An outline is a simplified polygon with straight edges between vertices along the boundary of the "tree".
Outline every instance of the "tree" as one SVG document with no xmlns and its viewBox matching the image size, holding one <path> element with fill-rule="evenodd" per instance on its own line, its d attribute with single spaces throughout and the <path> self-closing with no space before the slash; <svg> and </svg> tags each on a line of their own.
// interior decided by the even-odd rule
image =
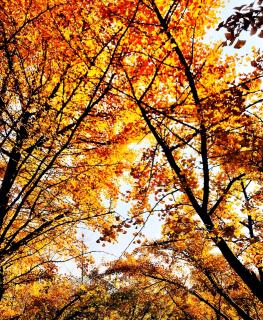
<svg viewBox="0 0 263 320">
<path fill-rule="evenodd" d="M 134 262 L 141 275 L 165 282 L 175 288 L 175 290 L 183 290 L 186 294 L 198 299 L 204 307 L 204 316 L 206 315 L 207 309 L 211 309 L 211 319 L 213 314 L 229 318 L 234 318 L 238 316 L 243 319 L 260 319 L 260 308 L 261 304 L 256 301 L 244 284 L 240 283 L 238 276 L 230 269 L 222 256 L 218 253 L 213 252 L 211 244 L 209 240 L 204 240 L 204 236 L 200 233 L 198 237 L 190 237 L 186 234 L 177 239 L 166 241 L 161 241 L 150 243 L 146 243 L 134 253 L 137 258 Z M 200 314 L 200 307 L 196 308 L 189 300 L 187 307 L 197 319 L 202 318 Z M 129 258 L 121 263 L 126 265 L 128 270 Z M 176 292 L 176 296 L 181 296 L 181 293 Z M 118 262 L 116 268 L 118 271 Z"/>
<path fill-rule="evenodd" d="M 110 20 L 104 19 L 94 5 L 87 1 L 72 1 L 54 0 L 47 5 L 46 1 L 1 1 L 0 76 L 1 139 L 0 238 L 0 294 L 1 298 L 7 288 L 17 282 L 18 276 L 26 281 L 32 270 L 41 269 L 41 265 L 50 260 L 79 256 L 81 244 L 77 237 L 77 229 L 81 221 L 93 228 L 98 230 L 106 237 L 114 237 L 114 230 L 110 228 L 115 219 L 113 215 L 113 208 L 107 208 L 103 203 L 103 197 L 116 199 L 117 186 L 111 178 L 120 174 L 124 165 L 115 155 L 115 145 L 121 142 L 121 130 L 115 130 L 115 117 L 110 108 L 106 108 L 109 91 L 114 80 L 113 66 L 116 58 L 116 49 L 125 33 L 118 26 L 102 31 L 110 26 Z M 18 260 L 23 267 L 18 273 L 15 265 Z M 122 129 L 129 133 L 128 125 L 124 124 Z M 124 146 L 120 154 L 124 155 L 126 151 Z"/>
<path fill-rule="evenodd" d="M 76 302 L 79 298 L 80 294 L 77 283 L 73 283 L 73 279 L 69 279 L 64 276 L 54 273 L 52 277 L 48 278 L 42 278 L 41 280 L 29 282 L 23 282 L 19 285 L 13 286 L 5 293 L 2 303 L 0 307 L 2 319 L 18 319 L 22 320 L 27 319 L 53 319 L 59 311 L 69 305 L 72 301 Z"/>
<path fill-rule="evenodd" d="M 220 59 L 220 49 L 207 47 L 202 41 L 206 26 L 211 26 L 215 19 L 214 13 L 215 3 L 203 4 L 198 1 L 183 2 L 171 1 L 167 3 L 152 1 L 137 1 L 135 6 L 129 2 L 125 7 L 126 12 L 122 22 L 131 25 L 123 42 L 123 57 L 118 66 L 122 71 L 122 87 L 115 87 L 116 92 L 126 96 L 126 103 L 130 109 L 140 113 L 147 129 L 155 139 L 155 143 L 145 152 L 139 164 L 132 171 L 137 185 L 132 197 L 138 201 L 133 211 L 134 222 L 147 210 L 147 196 L 155 193 L 159 202 L 168 195 L 172 195 L 170 202 L 158 207 L 166 222 L 166 235 L 169 240 L 181 233 L 172 222 L 184 217 L 189 219 L 189 228 L 197 227 L 206 230 L 204 237 L 210 240 L 220 251 L 230 266 L 250 289 L 252 293 L 262 301 L 262 268 L 260 260 L 261 252 L 259 229 L 261 225 L 258 210 L 262 195 L 260 191 L 262 154 L 262 142 L 261 138 L 262 124 L 259 108 L 262 98 L 259 80 L 262 76 L 262 69 L 257 67 L 251 74 L 242 75 L 235 72 L 235 57 L 229 57 L 224 60 Z M 122 8 L 122 1 L 109 5 L 109 15 L 119 18 Z"/>
<path fill-rule="evenodd" d="M 1 51 L 0 82 L 1 132 L 0 245 L 0 294 L 3 301 L 22 296 L 20 289 L 28 288 L 31 292 L 25 309 L 35 308 L 34 317 L 61 319 L 91 317 L 125 318 L 132 312 L 134 318 L 170 318 L 205 319 L 207 307 L 211 318 L 256 317 L 262 298 L 262 244 L 260 211 L 262 204 L 262 97 L 261 83 L 262 71 L 262 56 L 256 52 L 249 58 L 254 71 L 240 75 L 236 69 L 238 62 L 236 57 L 221 57 L 221 47 L 205 44 L 203 38 L 207 29 L 217 23 L 216 10 L 222 3 L 213 1 L 185 0 L 178 1 L 146 0 L 69 1 L 54 0 L 50 3 L 35 1 L 2 1 L 1 6 Z M 119 291 L 104 280 L 90 276 L 85 293 L 70 283 L 62 302 L 51 306 L 50 310 L 43 308 L 43 301 L 37 292 L 51 281 L 54 293 L 60 278 L 54 264 L 60 258 L 69 259 L 73 256 L 79 264 L 91 263 L 89 258 L 85 261 L 80 248 L 84 245 L 78 238 L 77 230 L 81 222 L 102 233 L 99 241 L 115 241 L 118 233 L 134 225 L 143 226 L 148 217 L 157 212 L 164 223 L 162 244 L 179 244 L 165 248 L 172 251 L 172 267 L 183 255 L 192 277 L 190 287 L 165 266 L 165 259 L 156 266 L 151 260 L 152 255 L 162 260 L 165 256 L 154 250 L 144 259 L 137 259 L 136 255 L 123 265 L 135 274 L 135 285 L 124 288 L 129 281 L 123 272 L 111 267 L 113 273 L 123 273 L 124 285 Z M 120 189 L 118 178 L 124 170 L 130 170 L 133 188 L 127 198 L 134 205 L 127 219 L 114 215 Z M 143 138 L 145 143 L 140 161 L 135 157 L 128 144 Z M 16 305 L 16 313 L 8 316 L 24 318 L 29 315 Z M 149 290 L 147 300 L 135 286 L 139 283 Z M 203 302 L 200 316 L 195 306 L 196 301 Z M 255 298 L 255 308 L 251 311 L 250 302 Z M 180 294 L 181 300 L 175 300 L 175 294 Z M 143 269 L 139 268 L 136 259 L 142 263 Z M 188 301 L 187 306 L 182 303 L 182 297 Z M 219 277 L 221 272 L 226 272 L 225 277 Z M 105 299 L 99 301 L 100 292 Z M 48 291 L 44 298 L 50 300 Z M 109 207 L 104 204 L 106 197 Z"/>
</svg>

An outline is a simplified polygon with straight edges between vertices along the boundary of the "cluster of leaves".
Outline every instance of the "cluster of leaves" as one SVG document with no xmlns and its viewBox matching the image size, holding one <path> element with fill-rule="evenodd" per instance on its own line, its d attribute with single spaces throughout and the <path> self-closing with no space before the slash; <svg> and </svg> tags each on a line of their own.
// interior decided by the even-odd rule
<svg viewBox="0 0 263 320">
<path fill-rule="evenodd" d="M 231 45 L 238 39 L 235 43 L 234 48 L 239 49 L 245 45 L 246 41 L 239 39 L 241 32 L 250 30 L 250 35 L 257 34 L 259 38 L 263 38 L 263 11 L 262 0 L 258 0 L 253 2 L 248 5 L 245 4 L 234 8 L 235 12 L 230 16 L 229 16 L 227 20 L 219 24 L 217 30 L 222 28 L 226 28 L 227 32 L 225 35 L 227 40 L 223 45 Z"/>
</svg>

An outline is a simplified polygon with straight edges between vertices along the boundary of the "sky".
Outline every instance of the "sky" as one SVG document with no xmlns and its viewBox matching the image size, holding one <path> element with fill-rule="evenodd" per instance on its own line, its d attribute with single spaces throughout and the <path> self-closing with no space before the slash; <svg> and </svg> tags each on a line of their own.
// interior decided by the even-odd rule
<svg viewBox="0 0 263 320">
<path fill-rule="evenodd" d="M 93 255 L 97 265 L 101 265 L 103 262 L 107 262 L 115 259 L 121 257 L 124 252 L 130 252 L 136 246 L 132 243 L 133 239 L 133 232 L 138 230 L 132 230 L 124 235 L 120 235 L 116 244 L 108 244 L 104 247 L 96 242 L 99 237 L 99 232 L 92 232 L 81 225 L 79 229 L 79 234 L 83 235 L 85 243 L 89 246 L 90 251 L 94 251 Z M 250 36 L 249 33 L 242 33 L 239 38 L 247 41 L 243 48 L 239 50 L 235 49 L 233 47 L 224 47 L 223 53 L 228 55 L 237 54 L 241 56 L 247 54 L 251 53 L 252 46 L 260 47 L 262 40 L 256 36 Z M 161 234 L 161 224 L 157 218 L 151 215 L 142 230 L 146 237 L 153 240 L 158 239 Z M 249 4 L 253 0 L 244 1 L 246 0 L 231 0 L 226 2 L 225 8 L 221 10 L 221 17 L 220 21 L 225 20 L 233 13 L 233 7 L 240 6 L 243 4 Z M 80 270 L 78 270 L 72 262 L 67 262 L 59 266 L 62 273 L 66 273 L 75 276 L 80 276 Z M 225 39 L 224 35 L 225 29 L 221 29 L 220 31 L 210 30 L 206 37 L 207 42 L 212 42 L 220 40 L 224 41 Z M 127 216 L 130 205 L 119 200 L 116 211 L 122 216 Z M 123 183 L 121 193 L 127 191 L 129 187 Z"/>
</svg>

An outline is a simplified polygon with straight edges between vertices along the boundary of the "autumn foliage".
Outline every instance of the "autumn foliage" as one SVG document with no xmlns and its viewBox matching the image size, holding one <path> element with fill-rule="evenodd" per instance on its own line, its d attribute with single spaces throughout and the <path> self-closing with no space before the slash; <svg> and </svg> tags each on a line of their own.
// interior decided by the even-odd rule
<svg viewBox="0 0 263 320">
<path fill-rule="evenodd" d="M 1 111 L 0 172 L 0 319 L 117 319 L 259 319 L 263 318 L 262 193 L 263 151 L 262 132 L 262 53 L 254 49 L 244 60 L 250 67 L 240 68 L 241 57 L 224 54 L 223 48 L 230 44 L 239 49 L 246 44 L 238 35 L 248 30 L 261 36 L 262 1 L 257 1 L 257 7 L 242 6 L 227 20 L 218 25 L 218 9 L 224 4 L 219 1 L 181 0 L 176 1 L 148 0 L 56 0 L 4 1 L 0 5 L 0 107 Z M 135 251 L 96 269 L 90 248 L 82 241 L 79 231 L 81 226 L 100 233 L 97 243 L 117 242 L 119 234 L 127 234 L 131 227 L 137 228 L 131 241 L 137 244 Z M 151 216 L 162 226 L 162 238 L 143 239 L 140 232 Z M 226 42 L 210 44 L 205 41 L 207 30 L 227 28 Z M 82 271 L 82 278 L 63 275 L 60 269 L 61 261 L 70 261 Z M 131 204 L 131 210 L 120 215 L 116 211 L 119 198 Z M 129 191 L 123 195 L 123 183 L 130 185 Z"/>
</svg>

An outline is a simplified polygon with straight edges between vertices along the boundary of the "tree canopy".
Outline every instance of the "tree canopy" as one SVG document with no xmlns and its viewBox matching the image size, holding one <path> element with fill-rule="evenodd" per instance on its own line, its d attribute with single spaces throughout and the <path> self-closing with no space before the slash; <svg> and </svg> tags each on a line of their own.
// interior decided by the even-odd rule
<svg viewBox="0 0 263 320">
<path fill-rule="evenodd" d="M 240 68 L 241 56 L 223 54 L 223 47 L 229 44 L 239 49 L 246 44 L 240 37 L 241 31 L 262 35 L 262 1 L 236 8 L 235 13 L 224 22 L 219 23 L 218 12 L 224 1 L 176 0 L 93 0 L 30 0 L 4 1 L 0 5 L 0 107 L 1 111 L 0 170 L 0 319 L 110 319 L 217 319 L 262 319 L 263 294 L 262 199 L 263 146 L 262 133 L 262 55 L 260 50 L 251 49 L 251 54 L 242 58 L 250 68 Z M 136 243 L 136 250 L 98 268 L 94 264 L 92 252 L 78 232 L 82 225 L 100 234 L 97 243 L 117 242 L 120 234 L 130 234 L 130 228 L 136 228 L 131 241 Z M 157 216 L 162 228 L 162 238 L 142 239 L 140 232 L 150 216 Z M 207 43 L 204 38 L 209 29 L 218 29 L 227 28 L 226 43 Z M 60 261 L 73 261 L 83 274 L 80 278 L 61 274 Z M 116 210 L 120 197 L 131 204 L 131 209 L 121 216 Z M 129 184 L 130 189 L 123 195 L 123 183 Z M 139 144 L 140 148 L 132 148 L 132 144 Z"/>
</svg>

